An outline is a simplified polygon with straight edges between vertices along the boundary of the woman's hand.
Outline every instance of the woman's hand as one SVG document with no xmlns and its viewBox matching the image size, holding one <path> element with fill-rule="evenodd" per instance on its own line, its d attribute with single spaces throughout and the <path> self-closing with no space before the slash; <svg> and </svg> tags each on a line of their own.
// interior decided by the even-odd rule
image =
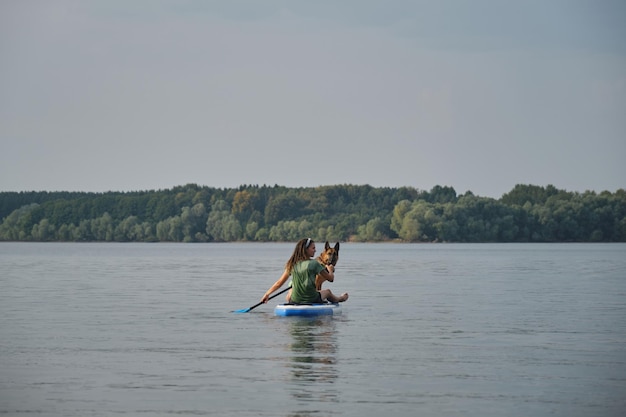
<svg viewBox="0 0 626 417">
<path fill-rule="evenodd" d="M 335 281 L 334 280 L 334 268 L 332 265 L 328 265 L 325 269 L 321 271 L 319 275 L 325 280 L 331 282 Z"/>
</svg>

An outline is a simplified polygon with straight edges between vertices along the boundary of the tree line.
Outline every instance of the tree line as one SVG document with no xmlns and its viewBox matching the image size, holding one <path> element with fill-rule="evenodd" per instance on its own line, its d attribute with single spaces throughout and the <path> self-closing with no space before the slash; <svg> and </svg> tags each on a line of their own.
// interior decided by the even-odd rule
<svg viewBox="0 0 626 417">
<path fill-rule="evenodd" d="M 275 186 L 243 185 L 237 188 L 225 189 L 188 184 L 170 189 L 133 192 L 86 193 L 80 192 L 0 192 L 0 241 L 105 241 L 128 242 L 220 242 L 243 241 L 295 241 L 305 236 L 321 241 L 482 242 L 626 242 L 626 194 L 624 190 L 580 193 L 560 190 L 551 185 L 545 187 L 519 184 L 499 199 L 477 196 L 470 192 L 460 195 L 450 186 L 435 186 L 429 191 L 406 187 L 374 187 L 367 185 L 338 185 L 302 188 Z"/>
</svg>

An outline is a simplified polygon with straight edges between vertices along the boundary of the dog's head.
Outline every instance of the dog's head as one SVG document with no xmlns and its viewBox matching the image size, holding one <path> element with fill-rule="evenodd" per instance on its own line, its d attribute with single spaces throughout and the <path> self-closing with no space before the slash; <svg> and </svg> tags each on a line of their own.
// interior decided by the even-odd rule
<svg viewBox="0 0 626 417">
<path fill-rule="evenodd" d="M 340 244 L 338 241 L 332 248 L 327 240 L 325 243 L 324 251 L 320 254 L 319 258 L 321 262 L 325 265 L 331 265 L 336 266 L 337 262 L 339 258 L 339 252 Z"/>
</svg>

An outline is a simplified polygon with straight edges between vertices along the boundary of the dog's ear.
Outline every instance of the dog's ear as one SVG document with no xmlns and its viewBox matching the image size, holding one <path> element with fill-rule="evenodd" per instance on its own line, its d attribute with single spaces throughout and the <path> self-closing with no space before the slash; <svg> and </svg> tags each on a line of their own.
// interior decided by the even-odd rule
<svg viewBox="0 0 626 417">
<path fill-rule="evenodd" d="M 334 247 L 334 249 L 338 252 L 340 248 L 340 244 L 341 243 L 337 242 Z"/>
<path fill-rule="evenodd" d="M 330 247 L 330 245 L 328 241 L 326 241 L 325 244 L 325 250 L 329 249 Z"/>
</svg>

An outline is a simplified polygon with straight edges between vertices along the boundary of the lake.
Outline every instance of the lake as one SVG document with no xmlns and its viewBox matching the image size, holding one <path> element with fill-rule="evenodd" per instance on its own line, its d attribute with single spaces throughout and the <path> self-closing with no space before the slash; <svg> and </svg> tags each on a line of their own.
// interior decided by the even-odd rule
<svg viewBox="0 0 626 417">
<path fill-rule="evenodd" d="M 626 244 L 342 244 L 335 282 L 324 284 L 336 293 L 350 293 L 341 316 L 317 318 L 274 317 L 273 307 L 283 296 L 242 315 L 231 311 L 253 306 L 278 278 L 296 243 L 161 244 L 83 243 L 2 243 L 0 249 L 0 414 L 60 416 L 369 416 L 623 416 L 626 411 Z"/>
</svg>

